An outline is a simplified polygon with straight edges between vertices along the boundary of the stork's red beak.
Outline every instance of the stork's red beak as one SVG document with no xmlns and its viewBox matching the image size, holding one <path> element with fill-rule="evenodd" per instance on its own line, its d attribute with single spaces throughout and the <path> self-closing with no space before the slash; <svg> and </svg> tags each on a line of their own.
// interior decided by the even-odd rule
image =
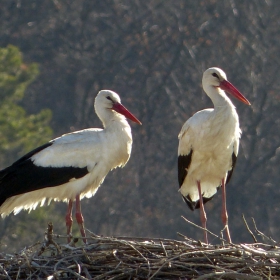
<svg viewBox="0 0 280 280">
<path fill-rule="evenodd" d="M 226 80 L 225 80 L 220 83 L 220 88 L 231 94 L 236 98 L 244 103 L 248 105 L 251 105 L 251 103 L 242 95 L 238 89 L 234 87 L 231 83 Z"/>
<path fill-rule="evenodd" d="M 134 122 L 139 124 L 142 125 L 142 123 L 131 113 L 121 104 L 119 103 L 114 103 L 112 109 L 119 113 L 123 115 L 127 118 Z"/>
</svg>

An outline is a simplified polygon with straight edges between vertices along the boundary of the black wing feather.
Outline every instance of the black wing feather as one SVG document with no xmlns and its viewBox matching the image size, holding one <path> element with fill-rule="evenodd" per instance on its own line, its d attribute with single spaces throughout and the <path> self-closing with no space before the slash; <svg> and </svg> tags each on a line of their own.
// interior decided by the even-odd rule
<svg viewBox="0 0 280 280">
<path fill-rule="evenodd" d="M 187 204 L 192 211 L 196 210 L 194 209 L 199 209 L 200 207 L 200 198 L 199 200 L 194 202 L 194 200 L 193 202 L 188 194 L 186 197 L 182 195 L 183 199 Z M 213 198 L 213 195 L 212 197 L 208 197 L 208 198 L 203 197 L 203 204 L 207 203 L 207 202 Z"/>
<path fill-rule="evenodd" d="M 181 187 L 187 175 L 188 171 L 187 171 L 190 165 L 193 151 L 192 148 L 190 152 L 188 155 L 179 155 L 178 158 L 178 176 L 179 188 Z"/>
<path fill-rule="evenodd" d="M 233 172 L 233 171 L 235 167 L 237 159 L 237 157 L 233 151 L 232 156 L 232 166 L 231 170 L 228 171 L 227 179 L 226 181 L 226 185 L 230 180 L 232 176 Z"/>
<path fill-rule="evenodd" d="M 187 155 L 179 155 L 178 160 L 178 176 L 179 188 L 181 188 L 186 177 L 187 176 L 189 167 L 191 162 L 193 150 L 191 149 L 190 153 Z M 199 201 L 193 202 L 188 194 L 186 197 L 182 195 L 183 199 L 192 211 L 199 208 L 200 206 Z M 207 197 L 207 199 L 203 198 L 203 202 L 204 200 L 209 200 Z"/>
<path fill-rule="evenodd" d="M 83 168 L 69 166 L 67 167 L 48 167 L 36 166 L 31 159 L 32 156 L 53 144 L 54 143 L 50 142 L 46 144 L 35 149 L 24 156 L 18 160 L 10 166 L 0 172 L 0 207 L 7 198 L 29 192 L 49 187 L 54 187 L 66 183 L 70 180 L 74 178 L 78 179 L 84 176 L 89 173 L 87 167 L 81 167 Z"/>
<path fill-rule="evenodd" d="M 37 153 L 38 153 L 48 147 L 52 145 L 55 142 L 49 142 L 45 144 L 40 146 L 33 150 L 29 152 L 13 163 L 12 166 L 15 166 L 25 161 L 30 158 Z M 1 171 L 0 172 L 0 179 L 1 177 L 2 173 L 5 169 Z"/>
</svg>

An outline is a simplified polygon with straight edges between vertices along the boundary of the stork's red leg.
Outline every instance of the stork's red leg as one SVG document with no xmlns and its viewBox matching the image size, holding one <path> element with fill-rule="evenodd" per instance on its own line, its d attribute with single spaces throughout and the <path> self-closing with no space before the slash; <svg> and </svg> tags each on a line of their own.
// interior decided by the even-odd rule
<svg viewBox="0 0 280 280">
<path fill-rule="evenodd" d="M 68 238 L 68 242 L 72 241 L 71 240 L 72 228 L 73 221 L 72 216 L 73 203 L 71 199 L 69 201 L 66 217 L 65 217 L 67 232 Z"/>
<path fill-rule="evenodd" d="M 208 244 L 208 238 L 206 228 L 207 217 L 206 214 L 204 207 L 202 194 L 201 190 L 201 186 L 200 181 L 197 181 L 198 190 L 199 194 L 200 204 L 200 217 L 203 228 L 205 229 L 204 234 L 205 243 Z"/>
<path fill-rule="evenodd" d="M 224 229 L 226 230 L 227 237 L 229 242 L 231 243 L 231 238 L 228 225 L 228 216 L 226 206 L 226 194 L 225 183 L 225 179 L 222 179 L 222 220 L 224 225 Z"/>
<path fill-rule="evenodd" d="M 81 209 L 80 196 L 81 195 L 77 195 L 76 198 L 76 219 L 80 229 L 81 234 L 83 238 L 84 243 L 86 244 L 87 242 L 85 236 L 86 238 L 86 235 L 84 225 L 84 220 Z"/>
</svg>

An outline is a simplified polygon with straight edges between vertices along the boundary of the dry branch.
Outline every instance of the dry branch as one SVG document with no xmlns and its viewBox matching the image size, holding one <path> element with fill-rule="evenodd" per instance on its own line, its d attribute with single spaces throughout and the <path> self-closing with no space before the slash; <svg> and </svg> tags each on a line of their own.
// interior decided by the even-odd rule
<svg viewBox="0 0 280 280">
<path fill-rule="evenodd" d="M 14 255 L 7 255 L 0 260 L 0 279 L 59 279 L 63 278 L 88 279 L 177 279 L 273 279 L 280 278 L 280 247 L 260 243 L 248 244 L 230 244 L 218 246 L 206 245 L 187 238 L 183 241 L 157 238 L 121 237 L 103 237 L 92 235 L 88 238 L 89 244 L 79 247 L 72 247 L 68 245 L 56 245 L 64 242 L 66 238 L 55 235 L 49 236 L 53 228 L 49 228 L 46 240 L 41 244 L 37 244 Z"/>
</svg>

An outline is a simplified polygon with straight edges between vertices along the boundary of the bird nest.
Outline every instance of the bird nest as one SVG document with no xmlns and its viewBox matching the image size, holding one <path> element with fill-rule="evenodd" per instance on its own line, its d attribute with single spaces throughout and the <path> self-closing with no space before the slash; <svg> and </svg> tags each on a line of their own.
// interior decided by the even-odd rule
<svg viewBox="0 0 280 280">
<path fill-rule="evenodd" d="M 280 248 L 276 245 L 260 243 L 246 244 L 223 244 L 218 246 L 208 245 L 183 236 L 183 241 L 155 238 L 109 237 L 103 237 L 89 234 L 88 244 L 80 247 L 75 247 L 76 237 L 72 244 L 58 245 L 59 241 L 65 241 L 64 237 L 53 234 L 52 225 L 50 224 L 46 233 L 44 242 L 36 244 L 14 255 L 0 256 L 0 279 L 108 279 L 236 279 L 280 279 Z"/>
</svg>

